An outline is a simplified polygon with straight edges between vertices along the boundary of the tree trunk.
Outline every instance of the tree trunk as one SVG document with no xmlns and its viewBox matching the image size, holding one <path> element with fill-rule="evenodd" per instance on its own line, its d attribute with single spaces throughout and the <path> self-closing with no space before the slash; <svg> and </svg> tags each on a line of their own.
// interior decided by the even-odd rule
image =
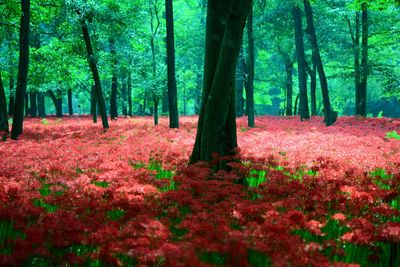
<svg viewBox="0 0 400 267">
<path fill-rule="evenodd" d="M 97 102 L 95 86 L 91 86 L 91 103 L 90 101 L 91 114 L 93 119 L 93 123 L 97 123 Z"/>
<path fill-rule="evenodd" d="M 62 96 L 60 91 L 58 89 L 57 91 L 57 95 L 51 90 L 46 91 L 52 100 L 56 111 L 56 116 L 60 118 L 61 117 L 63 116 L 62 109 Z"/>
<path fill-rule="evenodd" d="M 158 125 L 159 123 L 159 117 L 158 110 L 159 98 L 154 92 L 153 94 L 153 109 L 154 121 L 154 125 Z"/>
<path fill-rule="evenodd" d="M 14 91 L 14 76 L 13 78 L 12 73 L 10 73 L 9 86 L 9 105 L 8 114 L 9 116 L 13 116 L 14 106 L 15 99 L 14 96 L 15 92 Z"/>
<path fill-rule="evenodd" d="M 299 113 L 299 109 L 298 111 L 299 105 L 298 106 L 299 100 L 299 94 L 296 95 L 294 110 L 294 115 L 300 114 Z"/>
<path fill-rule="evenodd" d="M 174 34 L 173 9 L 173 0 L 165 0 L 166 16 L 166 28 L 167 36 L 166 40 L 167 46 L 167 56 L 168 90 L 169 114 L 169 128 L 179 128 L 178 102 L 177 99 L 177 90 L 175 68 L 175 57 Z"/>
<path fill-rule="evenodd" d="M 294 63 L 289 60 L 287 60 L 285 65 L 286 73 L 286 116 L 292 116 L 293 114 L 293 110 L 292 112 L 293 106 L 292 102 L 293 100 L 293 65 Z"/>
<path fill-rule="evenodd" d="M 128 114 L 127 107 L 127 85 L 125 80 L 122 85 L 122 113 L 126 118 Z"/>
<path fill-rule="evenodd" d="M 39 117 L 44 118 L 46 117 L 45 104 L 44 97 L 44 93 L 42 92 L 38 92 L 37 95 L 38 111 L 38 113 Z"/>
<path fill-rule="evenodd" d="M 25 107 L 24 112 L 25 110 L 24 115 L 25 117 L 29 115 L 29 94 L 30 93 L 26 92 L 25 97 Z"/>
<path fill-rule="evenodd" d="M 117 75 L 117 62 L 116 55 L 115 40 L 111 38 L 109 41 L 110 43 L 110 50 L 112 58 L 112 76 L 111 87 L 110 108 L 110 115 L 111 119 L 117 119 L 118 117 L 118 111 L 117 96 L 118 92 Z"/>
<path fill-rule="evenodd" d="M 367 3 L 364 2 L 362 5 L 362 21 L 361 25 L 362 29 L 362 44 L 361 49 L 362 47 L 361 58 L 361 66 L 360 70 L 361 78 L 359 88 L 359 115 L 366 116 L 367 86 L 367 82 L 369 69 L 368 62 L 368 33 L 369 35 L 368 26 L 368 18 Z"/>
<path fill-rule="evenodd" d="M 6 98 L 3 83 L 1 73 L 0 71 L 0 133 L 3 132 L 9 133 L 8 116 L 7 111 Z"/>
<path fill-rule="evenodd" d="M 37 93 L 35 92 L 31 92 L 30 94 L 29 92 L 30 106 L 29 112 L 31 116 L 32 117 L 37 117 L 38 110 L 37 109 Z"/>
<path fill-rule="evenodd" d="M 355 114 L 357 115 L 361 115 L 360 110 L 360 79 L 361 75 L 360 72 L 360 34 L 361 30 L 360 17 L 360 13 L 356 11 L 355 18 L 355 35 L 353 40 L 354 50 L 354 63 L 355 95 Z"/>
<path fill-rule="evenodd" d="M 240 49 L 237 67 L 236 70 L 236 83 L 235 104 L 235 111 L 236 117 L 242 117 L 244 114 L 244 101 L 243 94 L 244 90 L 245 70 L 245 61 L 243 53 L 243 46 L 241 46 Z"/>
<path fill-rule="evenodd" d="M 324 120 L 327 127 L 334 124 L 337 118 L 337 112 L 333 111 L 330 103 L 328 85 L 327 80 L 319 50 L 315 29 L 313 19 L 313 12 L 309 0 L 304 0 L 304 4 L 309 34 L 312 47 L 313 51 L 313 57 L 318 73 L 321 89 L 322 94 L 325 113 L 325 118 Z"/>
<path fill-rule="evenodd" d="M 72 116 L 73 114 L 73 110 L 72 95 L 72 89 L 68 89 L 68 110 L 69 116 Z"/>
<path fill-rule="evenodd" d="M 295 32 L 296 50 L 298 66 L 298 71 L 300 102 L 300 120 L 306 120 L 310 119 L 308 104 L 307 89 L 307 80 L 305 55 L 304 51 L 303 32 L 302 23 L 301 12 L 299 7 L 295 5 L 293 8 L 293 12 Z"/>
<path fill-rule="evenodd" d="M 229 155 L 234 154 L 237 143 L 235 112 L 235 71 L 246 19 L 252 5 L 252 0 L 209 0 L 207 10 L 206 42 L 203 89 L 202 99 L 199 119 L 198 123 L 196 140 L 190 160 L 192 162 L 203 161 L 211 161 L 214 153 L 221 155 Z"/>
<path fill-rule="evenodd" d="M 255 113 L 254 108 L 254 79 L 255 57 L 255 50 L 253 30 L 253 10 L 251 7 L 247 20 L 247 24 L 248 44 L 248 73 L 246 91 L 246 102 L 248 121 L 248 127 L 255 128 L 254 117 Z"/>
<path fill-rule="evenodd" d="M 96 97 L 98 104 L 99 102 L 99 107 L 100 113 L 102 120 L 103 129 L 107 129 L 109 128 L 105 105 L 100 79 L 99 73 L 97 67 L 97 61 L 94 55 L 93 50 L 90 39 L 90 37 L 86 21 L 84 17 L 82 17 L 81 20 L 81 25 L 84 39 L 87 52 L 88 59 L 90 68 L 92 72 L 93 77 L 95 84 Z M 80 15 L 79 12 L 78 15 Z"/>
<path fill-rule="evenodd" d="M 131 116 L 132 116 L 132 82 L 131 73 L 129 73 L 128 80 L 128 115 Z"/>
<path fill-rule="evenodd" d="M 21 9 L 22 11 L 20 27 L 20 40 L 19 63 L 18 78 L 17 82 L 16 95 L 14 110 L 11 138 L 16 140 L 21 133 L 23 129 L 24 109 L 24 101 L 26 94 L 27 81 L 29 62 L 29 35 L 30 13 L 30 0 L 21 0 Z"/>
</svg>

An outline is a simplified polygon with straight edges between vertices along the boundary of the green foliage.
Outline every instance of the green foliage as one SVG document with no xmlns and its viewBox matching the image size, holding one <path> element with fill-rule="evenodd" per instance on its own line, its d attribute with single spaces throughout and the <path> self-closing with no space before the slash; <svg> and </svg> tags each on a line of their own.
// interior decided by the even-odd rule
<svg viewBox="0 0 400 267">
<path fill-rule="evenodd" d="M 388 139 L 390 138 L 398 140 L 400 140 L 400 136 L 397 132 L 397 131 L 394 130 L 390 132 L 387 132 L 385 138 L 389 138 Z"/>
</svg>

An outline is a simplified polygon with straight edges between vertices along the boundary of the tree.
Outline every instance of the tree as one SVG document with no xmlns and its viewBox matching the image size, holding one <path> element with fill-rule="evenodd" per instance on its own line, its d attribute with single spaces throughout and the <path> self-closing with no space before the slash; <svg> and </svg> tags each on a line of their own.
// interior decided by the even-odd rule
<svg viewBox="0 0 400 267">
<path fill-rule="evenodd" d="M 362 13 L 361 16 L 362 40 L 361 50 L 362 48 L 361 56 L 360 77 L 360 81 L 358 95 L 358 99 L 356 99 L 357 111 L 357 115 L 366 116 L 367 88 L 367 83 L 369 70 L 368 57 L 368 9 L 367 2 L 363 2 L 361 6 Z"/>
<path fill-rule="evenodd" d="M 101 83 L 99 73 L 97 67 L 97 61 L 94 54 L 93 49 L 90 38 L 87 22 L 87 18 L 79 10 L 75 11 L 81 16 L 81 26 L 87 52 L 87 56 L 90 68 L 92 72 L 94 83 L 95 81 L 95 87 L 96 99 L 99 105 L 99 109 L 102 120 L 103 129 L 107 129 L 109 128 L 104 99 L 102 91 Z"/>
<path fill-rule="evenodd" d="M 118 105 L 117 100 L 118 88 L 117 67 L 116 49 L 115 42 L 114 38 L 110 38 L 109 42 L 110 44 L 110 48 L 112 59 L 111 58 L 112 64 L 112 76 L 111 87 L 110 108 L 110 115 L 111 119 L 117 119 L 118 117 Z"/>
<path fill-rule="evenodd" d="M 169 128 L 179 128 L 178 106 L 177 99 L 177 90 L 175 70 L 175 56 L 174 33 L 173 8 L 173 4 L 172 0 L 165 0 L 166 15 L 167 39 L 166 37 L 167 51 L 167 67 L 168 89 L 169 116 Z"/>
<path fill-rule="evenodd" d="M 211 161 L 213 153 L 217 153 L 221 155 L 227 155 L 232 154 L 237 146 L 236 124 L 235 117 L 235 72 L 246 19 L 252 6 L 252 0 L 209 0 L 207 9 L 206 40 L 204 69 L 203 88 L 200 113 L 197 129 L 196 140 L 190 160 L 192 162 L 203 161 Z"/>
<path fill-rule="evenodd" d="M 305 57 L 303 35 L 303 31 L 301 11 L 297 5 L 293 5 L 293 13 L 295 32 L 295 37 L 297 60 L 298 67 L 299 85 L 299 91 L 300 97 L 299 95 L 300 107 L 300 116 L 301 120 L 308 119 L 310 118 L 308 105 L 307 88 L 306 60 Z"/>
<path fill-rule="evenodd" d="M 310 4 L 309 0 L 304 0 L 304 5 L 308 28 L 308 32 L 309 34 L 312 47 L 313 55 L 312 53 L 313 62 L 317 69 L 319 77 L 322 94 L 325 113 L 325 122 L 327 126 L 331 125 L 336 121 L 337 117 L 337 113 L 332 110 L 329 98 L 328 85 L 326 76 L 324 68 L 322 62 L 321 58 L 314 25 L 312 8 Z M 315 79 L 313 81 L 315 84 Z"/>
<path fill-rule="evenodd" d="M 29 42 L 30 20 L 30 0 L 21 0 L 21 10 L 22 10 L 20 26 L 20 40 L 19 59 L 18 76 L 16 92 L 16 96 L 14 106 L 14 111 L 11 138 L 15 140 L 19 137 L 23 130 L 24 108 L 24 103 L 26 95 L 29 61 Z"/>
<path fill-rule="evenodd" d="M 8 133 L 9 131 L 8 119 L 7 110 L 6 99 L 5 92 L 2 79 L 1 72 L 0 73 L 0 132 L 6 131 L 4 132 Z"/>
<path fill-rule="evenodd" d="M 255 127 L 254 118 L 254 113 L 255 115 L 254 106 L 254 83 L 255 61 L 255 47 L 254 43 L 253 24 L 253 8 L 251 8 L 247 19 L 247 23 L 248 45 L 248 72 L 245 89 L 246 89 L 246 108 L 248 119 L 248 127 Z"/>
</svg>

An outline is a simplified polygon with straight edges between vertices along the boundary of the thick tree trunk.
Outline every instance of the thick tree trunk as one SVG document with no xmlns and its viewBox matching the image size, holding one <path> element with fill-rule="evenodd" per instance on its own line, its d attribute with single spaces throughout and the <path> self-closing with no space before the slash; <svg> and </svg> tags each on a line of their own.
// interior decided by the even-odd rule
<svg viewBox="0 0 400 267">
<path fill-rule="evenodd" d="M 93 119 L 93 123 L 97 123 L 97 102 L 95 86 L 91 86 L 91 99 L 90 106 L 91 114 Z"/>
<path fill-rule="evenodd" d="M 247 23 L 248 45 L 248 73 L 246 91 L 246 102 L 248 121 L 248 127 L 255 128 L 254 115 L 255 117 L 254 102 L 254 77 L 255 69 L 254 71 L 255 65 L 255 50 L 253 30 L 253 9 L 251 8 L 247 19 Z"/>
<path fill-rule="evenodd" d="M 190 159 L 192 163 L 203 160 L 208 161 L 212 160 L 213 152 L 222 155 L 234 154 L 234 151 L 237 146 L 236 124 L 235 117 L 235 71 L 246 19 L 252 5 L 252 0 L 209 0 L 208 5 L 206 35 L 206 44 L 203 89 L 202 100 L 195 144 L 192 154 Z"/>
<path fill-rule="evenodd" d="M 167 48 L 167 56 L 168 90 L 169 116 L 169 128 L 179 128 L 178 102 L 177 99 L 177 90 L 175 68 L 175 57 L 174 34 L 173 9 L 173 0 L 165 0 L 166 16 L 166 28 L 167 36 L 166 40 Z"/>
<path fill-rule="evenodd" d="M 117 96 L 118 92 L 117 75 L 117 66 L 116 51 L 115 42 L 114 38 L 109 40 L 110 44 L 110 50 L 112 58 L 112 76 L 111 87 L 110 108 L 110 115 L 111 119 L 117 119 L 118 117 L 118 111 Z"/>
<path fill-rule="evenodd" d="M 87 25 L 85 18 L 81 17 L 81 25 L 84 39 L 86 47 L 89 64 L 89 66 L 90 66 L 95 84 L 96 98 L 99 104 L 100 116 L 101 114 L 103 129 L 107 129 L 109 128 L 106 110 L 100 79 L 99 73 L 97 67 L 97 63 L 96 59 L 94 55 L 93 49 L 91 44 L 90 37 Z"/>
<path fill-rule="evenodd" d="M 310 88 L 311 106 L 311 114 L 312 116 L 316 116 L 317 115 L 316 94 L 317 79 L 316 72 L 316 66 L 313 62 L 312 70 L 310 67 L 308 70 L 308 71 L 310 78 Z"/>
<path fill-rule="evenodd" d="M 334 124 L 337 118 L 337 113 L 332 110 L 330 103 L 328 85 L 327 80 L 319 50 L 315 29 L 313 19 L 313 12 L 309 0 L 304 0 L 304 4 L 307 22 L 310 39 L 313 51 L 313 57 L 318 73 L 321 89 L 323 99 L 323 103 L 325 112 L 325 117 L 324 121 L 327 126 Z"/>
<path fill-rule="evenodd" d="M 292 105 L 293 99 L 293 65 L 294 63 L 289 60 L 287 60 L 285 65 L 286 73 L 286 116 L 292 116 L 293 114 L 293 110 L 292 112 L 293 107 L 293 103 Z"/>
<path fill-rule="evenodd" d="M 122 114 L 126 117 L 128 115 L 127 104 L 127 85 L 125 80 L 122 85 Z"/>
<path fill-rule="evenodd" d="M 13 78 L 12 73 L 10 73 L 9 86 L 9 105 L 8 114 L 9 116 L 13 116 L 14 106 L 15 99 L 14 96 L 15 93 L 14 88 L 14 76 Z"/>
<path fill-rule="evenodd" d="M 243 98 L 245 74 L 245 61 L 243 53 L 243 46 L 241 46 L 239 54 L 238 63 L 236 69 L 236 84 L 235 105 L 235 111 L 236 117 L 242 117 L 244 114 L 244 98 Z"/>
<path fill-rule="evenodd" d="M 68 113 L 71 117 L 73 114 L 73 110 L 72 95 L 72 89 L 68 89 Z"/>
<path fill-rule="evenodd" d="M 9 133 L 8 116 L 7 111 L 6 98 L 3 83 L 1 73 L 0 71 L 0 133 L 3 132 Z"/>
<path fill-rule="evenodd" d="M 21 133 L 23 129 L 24 109 L 24 102 L 26 94 L 27 81 L 29 62 L 29 35 L 30 13 L 30 0 L 21 0 L 21 7 L 22 11 L 20 27 L 20 40 L 19 61 L 19 65 L 17 85 L 13 119 L 11 138 L 16 140 Z"/>
<path fill-rule="evenodd" d="M 362 47 L 361 58 L 361 66 L 360 71 L 361 77 L 359 89 L 359 115 L 366 116 L 367 110 L 366 112 L 367 90 L 367 82 L 369 69 L 368 60 L 368 37 L 369 33 L 368 28 L 368 18 L 367 3 L 364 2 L 362 5 L 362 13 L 361 17 L 362 23 L 361 22 L 362 32 L 362 44 L 361 49 Z"/>
<path fill-rule="evenodd" d="M 130 116 L 134 115 L 132 113 L 132 82 L 131 73 L 129 73 L 128 78 L 128 115 Z"/>
<path fill-rule="evenodd" d="M 37 95 L 38 111 L 38 113 L 39 117 L 44 118 L 46 117 L 45 105 L 44 94 L 43 92 L 38 92 Z"/>
<path fill-rule="evenodd" d="M 60 91 L 58 89 L 57 91 L 57 95 L 51 90 L 46 91 L 52 100 L 56 111 L 56 116 L 60 118 L 61 117 L 63 116 L 62 109 L 62 96 Z"/>
<path fill-rule="evenodd" d="M 299 7 L 295 5 L 293 8 L 293 12 L 295 32 L 296 50 L 298 66 L 299 91 L 300 95 L 300 120 L 306 120 L 310 119 L 308 104 L 307 89 L 307 80 L 305 55 L 304 51 L 303 32 L 302 24 L 301 11 Z"/>
<path fill-rule="evenodd" d="M 38 112 L 37 107 L 37 93 L 35 92 L 30 92 L 29 95 L 30 103 L 30 107 L 29 112 L 32 117 L 37 117 Z"/>
</svg>

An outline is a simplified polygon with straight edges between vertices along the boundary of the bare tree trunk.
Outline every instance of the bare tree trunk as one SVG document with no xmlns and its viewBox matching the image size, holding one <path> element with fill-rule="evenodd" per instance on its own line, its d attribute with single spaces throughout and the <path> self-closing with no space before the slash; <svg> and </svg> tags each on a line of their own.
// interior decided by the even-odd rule
<svg viewBox="0 0 400 267">
<path fill-rule="evenodd" d="M 132 79 L 131 74 L 129 71 L 128 78 L 128 115 L 131 116 L 132 116 Z"/>
<path fill-rule="evenodd" d="M 286 116 L 292 116 L 293 114 L 293 110 L 292 112 L 293 107 L 293 103 L 292 105 L 293 99 L 293 66 L 294 62 L 292 62 L 288 59 L 285 64 L 286 74 Z"/>
<path fill-rule="evenodd" d="M 35 92 L 31 92 L 29 93 L 30 105 L 31 103 L 30 107 L 29 112 L 32 117 L 37 117 L 37 93 Z"/>
<path fill-rule="evenodd" d="M 29 41 L 30 19 L 30 0 L 21 0 L 21 7 L 22 11 L 21 15 L 20 40 L 19 65 L 17 85 L 13 119 L 11 138 L 15 140 L 19 137 L 23 130 L 24 108 L 24 103 L 26 95 L 27 79 L 28 75 L 29 59 Z"/>
<path fill-rule="evenodd" d="M 93 86 L 95 85 L 91 86 L 91 106 L 90 104 L 91 110 L 91 114 L 93 119 L 93 123 L 97 123 L 97 102 L 95 86 Z"/>
<path fill-rule="evenodd" d="M 13 116 L 14 106 L 15 99 L 14 94 L 15 94 L 14 89 L 14 76 L 13 78 L 12 73 L 10 73 L 9 86 L 9 105 L 8 114 L 9 116 Z"/>
<path fill-rule="evenodd" d="M 5 92 L 2 79 L 1 72 L 0 73 L 0 133 L 3 132 L 4 132 L 8 133 L 9 131 L 8 118 L 7 109 Z"/>
<path fill-rule="evenodd" d="M 255 128 L 254 115 L 255 117 L 254 102 L 254 77 L 255 69 L 254 71 L 255 65 L 255 50 L 253 30 L 253 9 L 251 8 L 247 19 L 247 23 L 248 45 L 248 73 L 246 91 L 246 102 L 248 121 L 248 127 Z"/>
<path fill-rule="evenodd" d="M 72 96 L 72 89 L 68 89 L 68 112 L 71 117 L 73 114 Z"/>
<path fill-rule="evenodd" d="M 212 160 L 213 153 L 224 155 L 234 154 L 237 143 L 235 111 L 235 71 L 246 19 L 251 8 L 252 4 L 252 0 L 209 0 L 208 5 L 206 33 L 206 44 L 204 74 L 203 90 L 201 106 L 196 139 L 192 154 L 190 159 L 192 163 L 202 160 L 207 161 Z"/>
<path fill-rule="evenodd" d="M 38 113 L 39 117 L 44 118 L 46 117 L 45 102 L 44 97 L 44 93 L 42 92 L 38 92 L 37 95 L 38 111 Z"/>
<path fill-rule="evenodd" d="M 360 78 L 359 93 L 359 103 L 358 101 L 359 109 L 359 115 L 366 116 L 367 110 L 366 112 L 367 92 L 367 83 L 369 70 L 368 59 L 368 37 L 369 33 L 368 26 L 368 16 L 367 3 L 364 2 L 362 5 L 361 25 L 362 29 L 362 42 L 361 49 L 362 47 L 361 58 Z"/>
</svg>

